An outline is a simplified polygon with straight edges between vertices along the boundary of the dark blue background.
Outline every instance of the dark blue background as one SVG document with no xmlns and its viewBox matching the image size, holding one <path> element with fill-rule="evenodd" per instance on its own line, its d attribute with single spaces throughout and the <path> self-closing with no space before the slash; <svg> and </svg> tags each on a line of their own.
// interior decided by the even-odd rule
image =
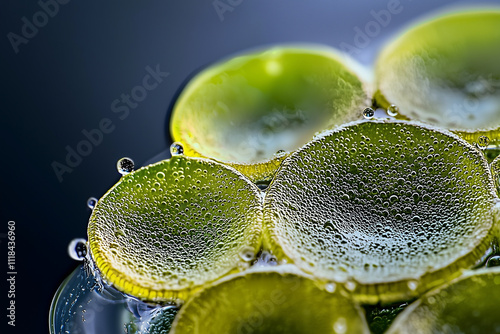
<svg viewBox="0 0 500 334">
<path fill-rule="evenodd" d="M 46 333 L 51 298 L 62 281 L 78 264 L 67 256 L 66 248 L 71 239 L 86 236 L 86 226 L 90 211 L 85 205 L 89 196 L 99 197 L 119 179 L 115 161 L 124 156 L 130 156 L 140 166 L 168 148 L 170 139 L 168 130 L 169 110 L 178 92 L 193 73 L 213 62 L 249 48 L 277 43 L 304 42 L 321 43 L 339 48 L 342 42 L 355 46 L 356 27 L 363 30 L 373 18 L 371 11 L 386 9 L 389 1 L 307 0 L 232 0 L 232 10 L 218 15 L 212 0 L 156 1 L 71 1 L 59 7 L 59 12 L 15 53 L 7 36 L 10 31 L 21 36 L 23 16 L 33 23 L 33 15 L 42 9 L 36 1 L 21 1 L 7 0 L 0 5 L 1 59 L 0 145 L 1 149 L 0 192 L 0 233 L 6 233 L 8 220 L 16 221 L 17 281 L 16 288 L 17 326 L 1 333 Z M 369 67 L 382 44 L 411 21 L 436 9 L 470 3 L 466 1 L 436 1 L 400 0 L 401 9 L 354 57 Z M 64 163 L 67 145 L 74 149 L 84 137 L 81 131 L 96 129 L 103 118 L 110 118 L 114 127 L 81 163 L 59 181 L 51 165 L 55 161 Z M 111 103 L 142 83 L 146 66 L 155 67 L 171 74 L 122 120 L 111 108 Z M 2 280 L 0 295 L 0 329 L 6 324 L 7 290 L 5 283 L 7 256 L 5 235 L 0 234 L 0 269 Z"/>
</svg>

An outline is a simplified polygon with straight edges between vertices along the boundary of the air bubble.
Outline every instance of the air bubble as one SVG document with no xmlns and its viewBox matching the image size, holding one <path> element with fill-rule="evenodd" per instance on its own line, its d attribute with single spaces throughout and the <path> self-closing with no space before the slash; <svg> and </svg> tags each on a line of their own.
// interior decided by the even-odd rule
<svg viewBox="0 0 500 334">
<path fill-rule="evenodd" d="M 98 200 L 94 197 L 89 197 L 87 201 L 87 207 L 91 209 L 92 210 L 94 209 L 96 205 Z"/>
<path fill-rule="evenodd" d="M 346 281 L 344 285 L 347 290 L 352 292 L 353 291 L 355 290 L 357 285 L 356 284 L 355 282 L 351 281 Z"/>
<path fill-rule="evenodd" d="M 341 317 L 339 317 L 335 323 L 334 322 L 333 328 L 336 334 L 343 334 L 347 333 L 347 322 L 345 318 Z"/>
<path fill-rule="evenodd" d="M 325 286 L 325 290 L 330 293 L 334 293 L 336 289 L 336 284 L 334 283 L 327 283 Z"/>
<path fill-rule="evenodd" d="M 249 247 L 241 251 L 239 255 L 243 261 L 248 262 L 252 261 L 255 257 L 255 253 L 253 249 Z"/>
<path fill-rule="evenodd" d="M 415 291 L 416 290 L 418 286 L 418 282 L 414 280 L 411 280 L 407 282 L 407 284 L 408 288 L 412 291 Z"/>
<path fill-rule="evenodd" d="M 83 261 L 85 258 L 87 254 L 87 244 L 86 246 L 87 241 L 85 239 L 81 238 L 76 238 L 71 241 L 68 246 L 68 253 L 71 258 L 78 261 Z"/>
<path fill-rule="evenodd" d="M 387 109 L 386 111 L 389 116 L 394 117 L 398 115 L 399 111 L 399 106 L 398 108 L 395 104 L 391 104 Z"/>
<path fill-rule="evenodd" d="M 479 148 L 483 150 L 487 148 L 490 142 L 490 139 L 486 136 L 480 136 L 478 139 L 477 144 Z"/>
<path fill-rule="evenodd" d="M 494 255 L 489 258 L 486 263 L 486 267 L 496 267 L 500 266 L 500 255 Z"/>
<path fill-rule="evenodd" d="M 373 109 L 371 108 L 365 108 L 363 112 L 363 117 L 366 119 L 372 119 L 374 117 L 375 113 Z"/>
<path fill-rule="evenodd" d="M 116 166 L 119 173 L 123 175 L 127 174 L 133 171 L 134 169 L 134 161 L 130 158 L 126 157 L 122 157 L 124 158 L 119 159 Z"/>
<path fill-rule="evenodd" d="M 274 154 L 276 158 L 280 158 L 285 156 L 286 155 L 286 151 L 284 150 L 279 150 Z"/>
<path fill-rule="evenodd" d="M 174 142 L 170 147 L 170 152 L 172 156 L 176 156 L 185 154 L 184 153 L 183 145 L 178 142 Z"/>
</svg>

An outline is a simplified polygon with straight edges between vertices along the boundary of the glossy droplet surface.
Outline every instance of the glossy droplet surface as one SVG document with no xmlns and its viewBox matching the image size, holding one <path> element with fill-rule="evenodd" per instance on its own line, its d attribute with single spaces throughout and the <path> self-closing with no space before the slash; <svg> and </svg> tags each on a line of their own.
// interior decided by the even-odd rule
<svg viewBox="0 0 500 334">
<path fill-rule="evenodd" d="M 500 255 L 495 255 L 488 258 L 488 259 L 486 263 L 486 267 L 496 267 L 500 266 Z"/>
<path fill-rule="evenodd" d="M 184 154 L 184 149 L 182 145 L 178 142 L 174 142 L 170 147 L 170 150 L 171 156 L 181 155 Z"/>
<path fill-rule="evenodd" d="M 124 329 L 127 325 L 126 322 L 133 317 L 127 306 L 130 299 L 113 289 L 107 292 L 107 288 L 101 289 L 94 276 L 82 265 L 77 268 L 62 282 L 55 295 L 52 301 L 49 317 L 49 326 L 51 334 L 66 334 L 70 333 L 93 334 L 124 334 Z"/>
<path fill-rule="evenodd" d="M 123 175 L 130 173 L 134 170 L 134 161 L 130 158 L 126 157 L 122 157 L 124 158 L 119 159 L 116 166 L 119 173 Z"/>
<path fill-rule="evenodd" d="M 500 194 L 500 155 L 499 155 L 491 162 L 490 167 L 491 172 L 493 177 L 494 182 L 497 192 L 497 194 Z"/>
<path fill-rule="evenodd" d="M 386 111 L 389 116 L 394 117 L 398 115 L 399 111 L 399 107 L 393 104 L 391 104 L 387 109 Z"/>
<path fill-rule="evenodd" d="M 500 50 L 500 12 L 498 8 L 459 10 L 447 14 L 425 19 L 405 31 L 383 48 L 375 67 L 376 86 L 379 91 L 375 96 L 377 103 L 385 108 L 389 106 L 389 101 L 399 107 L 399 113 L 408 118 L 441 127 L 458 131 L 471 142 L 476 141 L 478 133 L 491 131 L 492 140 L 498 141 L 500 122 Z"/>
<path fill-rule="evenodd" d="M 97 198 L 93 197 L 89 197 L 87 201 L 87 207 L 92 210 L 94 209 L 96 204 L 97 204 L 98 200 Z"/>
<path fill-rule="evenodd" d="M 90 219 L 88 231 L 91 254 L 104 278 L 121 291 L 147 300 L 165 300 L 187 297 L 191 289 L 221 277 L 237 268 L 242 259 L 240 253 L 251 248 L 257 251 L 261 228 L 261 198 L 259 190 L 240 173 L 213 161 L 182 156 L 176 156 L 171 159 L 147 166 L 125 176 L 101 198 Z"/>
<path fill-rule="evenodd" d="M 325 134 L 290 156 L 267 190 L 264 207 L 268 243 L 278 257 L 288 257 L 300 268 L 321 278 L 340 282 L 352 279 L 357 286 L 351 289 L 365 302 L 392 301 L 416 295 L 432 286 L 442 270 L 449 274 L 466 267 L 471 267 L 487 248 L 493 223 L 493 208 L 497 200 L 486 160 L 482 154 L 470 144 L 449 133 L 406 122 L 373 120 L 353 124 Z M 377 289 L 370 289 L 367 285 L 378 285 Z"/>
<path fill-rule="evenodd" d="M 257 173 L 271 175 L 280 164 L 268 163 L 281 157 L 274 155 L 278 150 L 293 151 L 312 139 L 316 132 L 361 118 L 359 110 L 370 101 L 365 90 L 365 86 L 353 69 L 352 62 L 334 50 L 322 47 L 278 46 L 271 48 L 243 54 L 207 68 L 190 81 L 179 97 L 174 107 L 171 124 L 172 139 L 183 143 L 186 155 L 208 157 L 230 164 L 250 177 Z"/>
<path fill-rule="evenodd" d="M 69 243 L 68 248 L 68 253 L 71 258 L 78 261 L 83 261 L 85 258 L 87 254 L 87 240 L 80 238 L 76 238 L 78 239 L 74 239 Z"/>
<path fill-rule="evenodd" d="M 363 111 L 363 117 L 366 119 L 372 119 L 374 117 L 375 113 L 375 111 L 371 108 L 365 108 Z"/>
<path fill-rule="evenodd" d="M 314 333 L 323 334 L 346 333 L 369 333 L 364 316 L 351 300 L 339 292 L 328 292 L 318 287 L 316 283 L 295 271 L 288 272 L 282 266 L 279 271 L 271 269 L 260 270 L 232 276 L 214 285 L 207 287 L 182 307 L 174 322 L 172 329 L 172 334 L 197 333 L 211 334 L 230 333 L 249 333 L 262 334 L 266 333 L 285 334 Z"/>
<path fill-rule="evenodd" d="M 480 149 L 486 149 L 488 146 L 490 142 L 490 139 L 486 136 L 479 136 L 478 139 L 477 144 Z"/>
<path fill-rule="evenodd" d="M 465 276 L 428 293 L 412 304 L 396 318 L 394 322 L 387 332 L 389 334 L 406 333 L 500 333 L 500 319 L 498 315 L 498 300 L 500 300 L 500 272 L 497 268 L 469 272 Z"/>
</svg>

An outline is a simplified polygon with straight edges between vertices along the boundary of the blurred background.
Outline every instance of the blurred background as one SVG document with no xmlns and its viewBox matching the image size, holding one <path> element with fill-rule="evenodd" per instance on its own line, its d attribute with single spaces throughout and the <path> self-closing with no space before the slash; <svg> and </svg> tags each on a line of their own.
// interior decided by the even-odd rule
<svg viewBox="0 0 500 334">
<path fill-rule="evenodd" d="M 108 1 L 104 2 L 67 0 L 19 1 L 7 0 L 2 2 L 0 12 L 2 73 L 0 136 L 1 157 L 0 172 L 0 265 L 1 270 L 0 311 L 0 333 L 47 333 L 50 302 L 59 285 L 79 263 L 68 257 L 67 246 L 76 237 L 85 238 L 90 211 L 86 204 L 88 197 L 101 197 L 119 178 L 115 163 L 122 157 L 131 157 L 138 167 L 168 157 L 170 111 L 177 95 L 190 77 L 211 63 L 250 48 L 281 43 L 320 43 L 343 50 L 368 67 L 372 65 L 377 52 L 386 41 L 414 20 L 436 11 L 473 4 L 473 1 L 387 0 L 380 1 L 314 0 L 262 0 Z M 7 283 L 7 234 L 9 221 L 15 221 L 16 251 L 16 327 L 7 326 L 8 288 Z M 498 0 L 481 4 L 500 4 Z"/>
</svg>

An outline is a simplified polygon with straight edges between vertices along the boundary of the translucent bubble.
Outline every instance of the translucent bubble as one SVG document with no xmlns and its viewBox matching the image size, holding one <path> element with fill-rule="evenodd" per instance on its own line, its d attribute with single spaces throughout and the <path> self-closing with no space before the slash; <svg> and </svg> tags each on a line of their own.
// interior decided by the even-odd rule
<svg viewBox="0 0 500 334">
<path fill-rule="evenodd" d="M 494 255 L 489 258 L 486 263 L 486 267 L 495 267 L 500 266 L 500 255 Z"/>
<path fill-rule="evenodd" d="M 372 119 L 374 117 L 375 113 L 373 109 L 371 108 L 365 108 L 363 112 L 363 117 L 366 119 Z"/>
<path fill-rule="evenodd" d="M 286 151 L 284 150 L 279 150 L 275 153 L 275 157 L 280 158 L 286 155 Z"/>
<path fill-rule="evenodd" d="M 170 152 L 172 156 L 175 156 L 182 155 L 184 152 L 183 146 L 178 142 L 174 142 L 170 147 Z"/>
<path fill-rule="evenodd" d="M 87 207 L 91 209 L 92 210 L 94 209 L 96 205 L 98 200 L 94 197 L 89 197 L 87 201 Z"/>
<path fill-rule="evenodd" d="M 352 292 L 353 291 L 355 290 L 357 286 L 355 282 L 351 281 L 347 281 L 344 285 L 347 290 Z"/>
<path fill-rule="evenodd" d="M 336 334 L 343 334 L 347 333 L 347 322 L 345 318 L 341 317 L 340 316 L 334 324 L 333 328 Z"/>
<path fill-rule="evenodd" d="M 389 116 L 394 117 L 398 115 L 399 109 L 400 108 L 393 104 L 391 104 L 387 109 L 387 111 L 386 111 Z"/>
<path fill-rule="evenodd" d="M 239 254 L 243 261 L 248 262 L 253 260 L 255 256 L 255 254 L 253 249 L 249 247 L 250 248 L 245 248 L 244 250 L 239 253 L 241 254 Z"/>
<path fill-rule="evenodd" d="M 407 284 L 408 288 L 412 291 L 415 291 L 416 290 L 418 286 L 418 282 L 414 280 L 410 280 L 410 282 L 409 280 Z"/>
<path fill-rule="evenodd" d="M 331 293 L 335 292 L 336 288 L 336 284 L 334 283 L 327 283 L 325 286 L 325 290 L 330 293 Z"/>
<path fill-rule="evenodd" d="M 258 188 L 262 191 L 266 191 L 269 185 L 269 182 L 263 181 L 259 181 L 255 183 Z"/>
<path fill-rule="evenodd" d="M 84 239 L 80 238 L 76 238 L 71 241 L 68 246 L 68 253 L 71 258 L 78 261 L 83 261 L 87 254 L 87 245 L 85 244 L 88 242 Z"/>
<path fill-rule="evenodd" d="M 480 149 L 486 149 L 489 144 L 490 140 L 487 136 L 480 136 L 478 139 L 477 144 Z"/>
<path fill-rule="evenodd" d="M 123 175 L 127 174 L 133 171 L 134 169 L 134 161 L 130 158 L 126 157 L 122 157 L 124 158 L 119 159 L 116 166 L 119 173 Z"/>
</svg>

